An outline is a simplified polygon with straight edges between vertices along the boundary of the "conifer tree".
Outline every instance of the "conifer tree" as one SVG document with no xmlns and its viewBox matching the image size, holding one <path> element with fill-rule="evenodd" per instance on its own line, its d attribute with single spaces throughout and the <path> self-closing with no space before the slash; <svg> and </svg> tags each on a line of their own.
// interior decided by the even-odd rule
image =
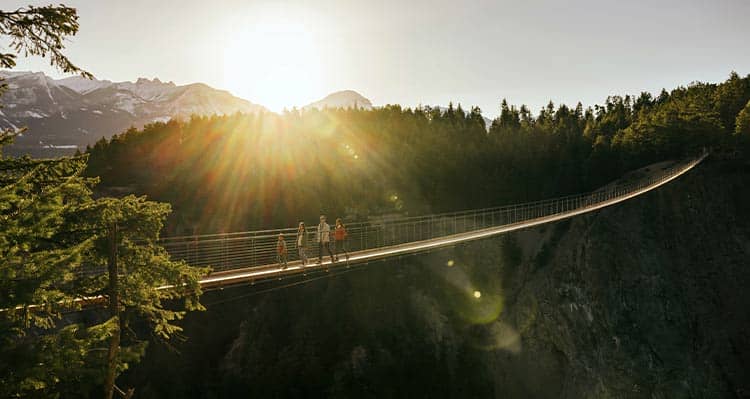
<svg viewBox="0 0 750 399">
<path fill-rule="evenodd" d="M 88 155 L 60 159 L 0 158 L 0 360 L 0 397 L 44 396 L 84 396 L 97 386 L 104 386 L 105 397 L 111 398 L 115 389 L 115 377 L 143 354 L 145 343 L 132 335 L 122 336 L 133 316 L 149 321 L 155 335 L 165 339 L 181 329 L 173 322 L 182 318 L 187 310 L 202 309 L 197 299 L 200 294 L 199 278 L 206 270 L 192 268 L 182 262 L 172 262 L 157 240 L 170 208 L 168 204 L 162 204 L 135 197 L 92 199 L 92 188 L 99 179 L 81 176 Z M 12 52 L 0 52 L 0 67 L 12 68 L 17 55 L 36 55 L 49 58 L 52 65 L 65 72 L 72 72 L 91 77 L 89 73 L 77 67 L 62 53 L 64 39 L 78 31 L 76 9 L 60 6 L 28 7 L 9 12 L 0 11 L 0 37 L 8 39 Z M 109 316 L 104 321 L 85 324 L 61 318 L 65 312 L 79 309 L 92 297 L 95 303 L 108 302 Z M 0 132 L 0 149 L 23 130 L 9 129 Z M 184 310 L 177 310 L 173 300 L 184 297 Z"/>
<path fill-rule="evenodd" d="M 92 248 L 93 240 L 71 236 L 69 220 L 90 198 L 90 188 L 94 180 L 79 177 L 85 163 L 83 158 L 35 161 L 27 158 L 0 160 L 0 295 L 0 357 L 4 359 L 0 364 L 0 396 L 11 397 L 33 392 L 46 395 L 56 391 L 55 385 L 64 380 L 70 381 L 76 377 L 69 372 L 85 362 L 86 353 L 96 338 L 87 339 L 77 334 L 78 326 L 70 326 L 57 330 L 58 322 L 64 310 L 77 307 L 76 272 L 81 266 L 85 252 Z"/>
<path fill-rule="evenodd" d="M 83 253 L 92 247 L 93 241 L 89 239 L 75 240 L 70 238 L 66 221 L 85 203 L 90 200 L 91 188 L 96 180 L 79 176 L 85 166 L 85 157 L 78 157 L 55 160 L 33 160 L 29 158 L 0 158 L 0 359 L 0 396 L 11 397 L 34 393 L 38 395 L 53 395 L 60 380 L 75 380 L 73 370 L 84 361 L 90 341 L 76 335 L 78 326 L 69 326 L 53 332 L 64 308 L 74 307 L 76 271 L 83 259 Z M 17 54 L 49 57 L 52 65 L 64 71 L 80 73 L 85 76 L 91 75 L 76 66 L 62 53 L 64 39 L 78 31 L 77 16 L 74 9 L 62 6 L 23 8 L 8 12 L 0 11 L 0 37 L 8 40 L 12 52 L 0 52 L 0 67 L 13 68 Z M 0 147 L 10 144 L 24 129 L 5 129 L 0 132 Z M 2 84 L 0 94 L 6 88 Z"/>
<path fill-rule="evenodd" d="M 744 139 L 750 138 L 750 100 L 744 107 L 737 115 L 735 125 L 735 134 L 740 136 Z"/>
<path fill-rule="evenodd" d="M 106 371 L 103 382 L 106 398 L 111 398 L 115 389 L 115 380 L 118 374 L 128 368 L 128 363 L 136 361 L 144 354 L 145 342 L 133 334 L 127 325 L 136 318 L 148 322 L 155 336 L 162 339 L 168 339 L 182 328 L 173 323 L 185 315 L 186 311 L 203 309 L 198 300 L 201 291 L 199 280 L 208 270 L 191 267 L 185 263 L 171 261 L 168 254 L 157 242 L 165 220 L 171 209 L 169 204 L 155 202 L 131 195 L 120 199 L 105 198 L 94 201 L 77 215 L 84 231 L 96 231 L 92 244 L 83 256 L 85 266 L 96 275 L 86 283 L 87 296 L 105 295 L 110 318 L 103 325 L 108 341 L 106 356 L 96 359 L 103 364 Z M 167 302 L 183 298 L 183 310 L 172 310 L 175 306 Z"/>
</svg>

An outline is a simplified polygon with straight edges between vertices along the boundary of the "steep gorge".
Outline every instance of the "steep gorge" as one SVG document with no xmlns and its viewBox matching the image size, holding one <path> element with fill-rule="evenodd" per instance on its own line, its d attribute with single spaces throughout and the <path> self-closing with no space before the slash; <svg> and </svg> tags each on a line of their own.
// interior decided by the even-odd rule
<svg viewBox="0 0 750 399">
<path fill-rule="evenodd" d="M 746 332 L 750 324 L 750 296 L 745 289 L 750 281 L 750 189 L 747 185 L 750 168 L 745 162 L 710 160 L 664 188 L 613 207 L 567 221 L 427 255 L 371 265 L 366 269 L 252 297 L 253 287 L 207 293 L 205 302 L 211 304 L 207 312 L 189 315 L 185 323 L 187 340 L 168 347 L 153 342 L 144 361 L 122 377 L 123 385 L 135 386 L 140 397 L 505 397 L 605 398 L 610 397 L 744 397 L 750 394 L 750 339 Z"/>
</svg>

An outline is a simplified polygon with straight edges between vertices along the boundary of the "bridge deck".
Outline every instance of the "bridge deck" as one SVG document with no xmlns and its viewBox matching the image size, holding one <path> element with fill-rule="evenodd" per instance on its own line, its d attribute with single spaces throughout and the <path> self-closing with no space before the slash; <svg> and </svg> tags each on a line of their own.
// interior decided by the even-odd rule
<svg viewBox="0 0 750 399">
<path fill-rule="evenodd" d="M 358 251 L 350 253 L 348 262 L 342 261 L 332 264 L 328 257 L 324 257 L 324 263 L 315 265 L 313 256 L 307 266 L 303 268 L 300 261 L 289 262 L 287 268 L 282 268 L 276 263 L 250 267 L 242 267 L 213 273 L 201 280 L 201 284 L 204 289 L 209 289 L 252 282 L 262 280 L 294 275 L 324 269 L 332 269 L 404 255 L 425 252 L 454 245 L 460 243 L 485 238 L 504 233 L 561 220 L 590 212 L 622 202 L 662 186 L 679 177 L 690 170 L 704 159 L 709 154 L 705 153 L 699 157 L 658 178 L 650 179 L 647 184 L 638 184 L 634 190 L 620 192 L 619 194 L 597 201 L 592 201 L 576 208 L 540 217 L 526 219 L 518 222 L 485 228 L 439 237 Z M 312 248 L 314 252 L 318 248 Z"/>
</svg>

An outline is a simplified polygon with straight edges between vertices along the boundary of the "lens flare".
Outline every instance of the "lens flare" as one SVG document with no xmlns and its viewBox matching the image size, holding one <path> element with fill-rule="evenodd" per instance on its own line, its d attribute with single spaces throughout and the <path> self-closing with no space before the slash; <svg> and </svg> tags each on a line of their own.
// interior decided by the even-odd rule
<svg viewBox="0 0 750 399">
<path fill-rule="evenodd" d="M 489 351 L 501 350 L 516 354 L 520 353 L 522 349 L 521 337 L 517 330 L 508 324 L 501 321 L 497 321 L 492 323 L 484 325 L 478 325 L 471 328 L 469 333 L 471 338 L 471 342 L 473 346 L 479 349 Z"/>
<path fill-rule="evenodd" d="M 455 260 L 451 259 L 446 262 L 446 266 L 434 269 L 453 290 L 449 290 L 451 294 L 449 303 L 457 314 L 469 324 L 488 324 L 496 321 L 502 313 L 504 306 L 504 300 L 501 287 L 494 284 L 488 285 L 486 281 L 481 285 L 473 281 L 463 267 L 458 267 Z"/>
</svg>

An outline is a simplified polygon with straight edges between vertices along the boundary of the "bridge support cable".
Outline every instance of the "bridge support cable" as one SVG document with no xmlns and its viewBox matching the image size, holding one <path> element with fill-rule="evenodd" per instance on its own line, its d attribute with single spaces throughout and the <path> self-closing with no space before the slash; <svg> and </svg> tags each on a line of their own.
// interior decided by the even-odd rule
<svg viewBox="0 0 750 399">
<path fill-rule="evenodd" d="M 705 151 L 697 157 L 661 168 L 641 177 L 626 177 L 592 192 L 499 207 L 417 216 L 378 219 L 347 224 L 349 263 L 358 263 L 411 253 L 417 253 L 555 221 L 594 211 L 629 199 L 655 189 L 677 178 L 690 170 L 709 155 Z M 317 248 L 314 241 L 315 227 L 309 229 L 308 267 L 302 269 L 296 245 L 296 229 L 292 228 L 172 237 L 162 238 L 159 242 L 167 251 L 173 260 L 183 260 L 192 266 L 210 266 L 214 272 L 201 280 L 204 288 L 214 288 L 246 281 L 303 273 L 312 269 L 333 267 L 327 259 L 320 265 L 315 264 Z M 276 241 L 279 234 L 285 234 L 288 250 L 288 267 L 283 269 L 276 264 Z M 82 270 L 83 274 L 96 274 L 106 272 L 103 270 Z"/>
<path fill-rule="evenodd" d="M 695 158 L 652 171 L 646 176 L 621 180 L 592 192 L 519 204 L 474 210 L 419 216 L 383 219 L 347 224 L 349 263 L 361 263 L 411 253 L 418 253 L 568 218 L 618 203 L 655 189 L 677 178 L 699 164 L 709 154 L 705 152 Z M 345 262 L 332 265 L 328 259 L 320 265 L 308 263 L 308 267 L 303 268 L 299 260 L 295 245 L 296 232 L 294 228 L 246 232 L 165 238 L 160 242 L 174 259 L 181 259 L 195 266 L 211 266 L 215 272 L 201 281 L 205 288 L 213 288 L 245 281 L 297 274 L 317 268 L 329 268 Z M 279 233 L 285 234 L 290 257 L 287 269 L 282 269 L 276 263 L 275 244 Z M 314 227 L 308 231 L 311 252 L 316 252 Z M 313 261 L 317 258 L 312 253 L 307 256 Z"/>
</svg>

